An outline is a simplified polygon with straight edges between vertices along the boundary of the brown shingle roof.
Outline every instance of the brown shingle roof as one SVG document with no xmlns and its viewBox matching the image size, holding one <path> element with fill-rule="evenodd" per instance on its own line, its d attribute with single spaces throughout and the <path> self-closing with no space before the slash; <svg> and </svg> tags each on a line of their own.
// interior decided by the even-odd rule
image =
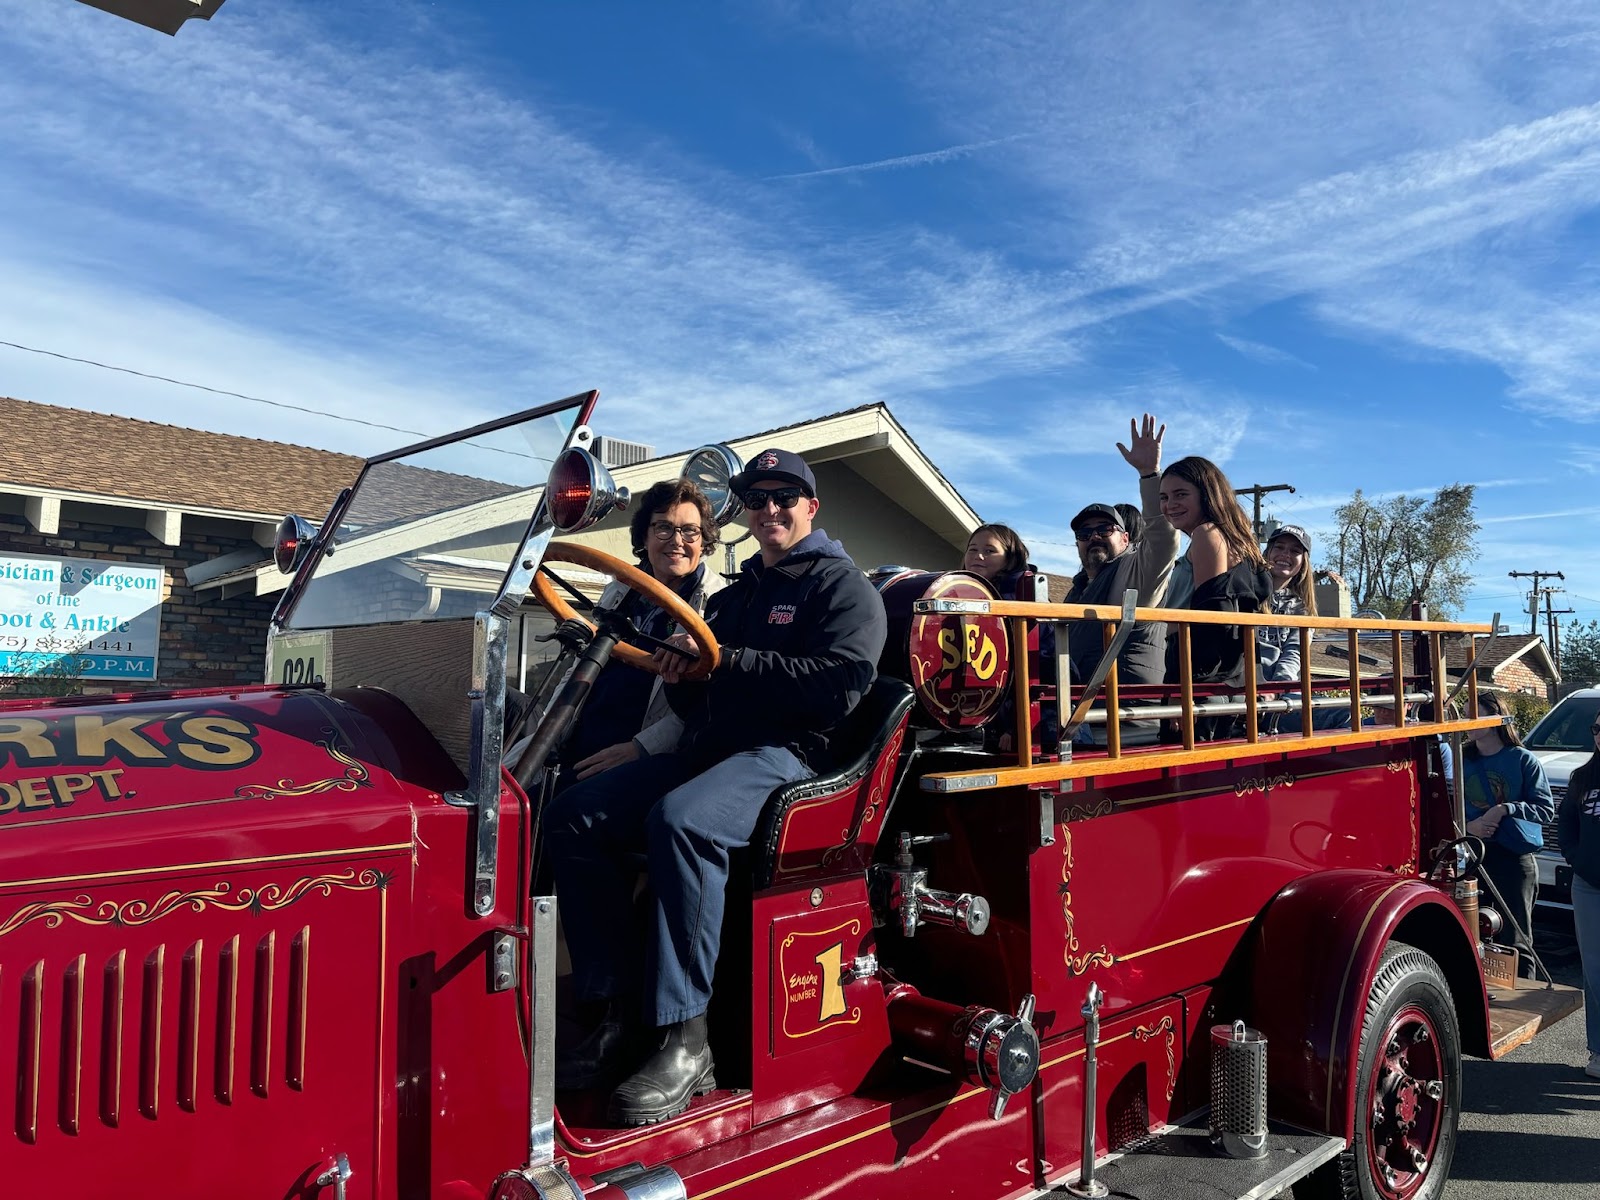
<svg viewBox="0 0 1600 1200">
<path fill-rule="evenodd" d="M 8 484 L 126 498 L 147 503 L 217 509 L 256 514 L 298 513 L 319 520 L 339 490 L 354 480 L 363 460 L 356 457 L 294 445 L 210 432 L 0 396 L 0 488 Z"/>
</svg>

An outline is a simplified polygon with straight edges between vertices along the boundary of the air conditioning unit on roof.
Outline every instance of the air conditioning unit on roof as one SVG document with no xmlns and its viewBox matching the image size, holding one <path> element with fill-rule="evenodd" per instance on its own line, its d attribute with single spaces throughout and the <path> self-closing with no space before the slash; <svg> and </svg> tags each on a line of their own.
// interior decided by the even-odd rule
<svg viewBox="0 0 1600 1200">
<path fill-rule="evenodd" d="M 646 444 L 605 436 L 598 436 L 595 440 L 595 453 L 604 465 L 611 467 L 624 467 L 648 460 L 654 457 L 654 447 Z"/>
</svg>

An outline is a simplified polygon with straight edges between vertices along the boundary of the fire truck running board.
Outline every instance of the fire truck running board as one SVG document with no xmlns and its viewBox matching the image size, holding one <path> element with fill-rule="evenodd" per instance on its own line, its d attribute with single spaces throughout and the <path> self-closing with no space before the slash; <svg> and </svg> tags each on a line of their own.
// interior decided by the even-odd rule
<svg viewBox="0 0 1600 1200">
<path fill-rule="evenodd" d="M 1582 1007 L 1582 989 L 1559 984 L 1547 987 L 1540 984 L 1526 984 L 1515 989 L 1488 987 L 1491 1059 L 1500 1059 L 1533 1038 L 1536 1033 L 1572 1014 Z"/>
<path fill-rule="evenodd" d="M 1131 1200 L 1174 1200 L 1179 1197 L 1231 1197 L 1237 1200 L 1271 1200 L 1346 1148 L 1344 1139 L 1310 1132 L 1280 1122 L 1269 1122 L 1266 1155 L 1253 1160 L 1231 1158 L 1212 1150 L 1208 1133 L 1208 1113 L 1204 1110 L 1183 1124 L 1166 1128 L 1129 1146 L 1096 1167 L 1095 1178 L 1107 1184 L 1110 1196 Z M 1078 1179 L 1077 1170 L 1039 1197 L 1067 1197 L 1065 1185 Z"/>
</svg>

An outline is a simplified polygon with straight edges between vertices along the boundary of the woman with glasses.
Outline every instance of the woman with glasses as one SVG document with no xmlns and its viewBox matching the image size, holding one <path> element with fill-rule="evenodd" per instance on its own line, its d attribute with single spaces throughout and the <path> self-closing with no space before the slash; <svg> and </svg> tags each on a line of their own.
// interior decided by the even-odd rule
<svg viewBox="0 0 1600 1200">
<path fill-rule="evenodd" d="M 557 790 L 626 762 L 675 749 L 682 731 L 682 721 L 667 704 L 660 677 L 613 661 L 598 676 L 579 722 L 562 751 L 563 766 Z M 702 558 L 717 542 L 717 528 L 710 504 L 698 487 L 687 479 L 658 481 L 641 496 L 630 519 L 631 544 L 642 570 L 674 589 L 698 611 L 703 613 L 707 596 L 723 587 L 723 580 Z M 666 613 L 616 581 L 604 590 L 599 605 L 610 609 L 624 604 L 640 631 L 663 640 L 675 631 Z"/>
<path fill-rule="evenodd" d="M 1560 852 L 1573 869 L 1571 892 L 1575 928 L 1584 980 L 1586 1036 L 1589 1058 L 1585 1069 L 1587 1076 L 1600 1079 L 1600 722 L 1590 726 L 1590 739 L 1597 752 L 1573 772 L 1556 816 Z"/>
<path fill-rule="evenodd" d="M 1486 692 L 1479 696 L 1479 715 L 1508 717 L 1503 725 L 1474 730 L 1463 754 L 1462 773 L 1468 834 L 1484 840 L 1483 870 L 1500 894 L 1506 921 L 1495 940 L 1520 951 L 1519 971 L 1524 978 L 1535 978 L 1531 936 L 1534 901 L 1538 883 L 1535 852 L 1543 847 L 1542 825 L 1556 816 L 1553 797 L 1541 762 L 1521 745 L 1521 739 L 1498 696 Z"/>
</svg>

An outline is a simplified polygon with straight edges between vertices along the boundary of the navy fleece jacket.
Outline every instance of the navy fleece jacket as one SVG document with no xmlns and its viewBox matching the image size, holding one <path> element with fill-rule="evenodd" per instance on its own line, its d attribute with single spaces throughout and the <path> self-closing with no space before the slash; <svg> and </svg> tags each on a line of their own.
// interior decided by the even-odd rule
<svg viewBox="0 0 1600 1200">
<path fill-rule="evenodd" d="M 708 600 L 706 618 L 722 649 L 722 661 L 708 681 L 669 688 L 669 701 L 685 718 L 684 750 L 708 765 L 740 751 L 763 746 L 787 746 L 816 770 L 825 770 L 829 731 L 852 710 L 873 683 L 886 636 L 886 619 L 880 597 L 838 542 L 815 529 L 774 566 L 766 567 L 758 553 L 744 563 L 739 577 Z"/>
</svg>

